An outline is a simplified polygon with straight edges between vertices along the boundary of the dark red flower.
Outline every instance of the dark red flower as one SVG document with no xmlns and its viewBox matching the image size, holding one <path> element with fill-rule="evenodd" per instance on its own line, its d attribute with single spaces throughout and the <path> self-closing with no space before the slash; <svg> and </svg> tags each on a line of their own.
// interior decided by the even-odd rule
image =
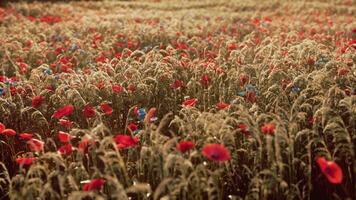
<svg viewBox="0 0 356 200">
<path fill-rule="evenodd" d="M 65 143 L 69 142 L 71 140 L 72 136 L 69 134 L 65 132 L 61 131 L 59 131 L 57 137 L 58 135 L 58 137 L 60 141 L 60 142 Z"/>
<path fill-rule="evenodd" d="M 92 140 L 88 139 L 83 139 L 83 140 L 79 142 L 78 147 L 78 149 L 84 153 L 87 153 L 88 151 L 89 146 L 93 145 L 96 143 Z"/>
<path fill-rule="evenodd" d="M 239 77 L 240 85 L 242 85 L 242 86 L 246 84 L 249 80 L 249 77 L 245 74 L 241 74 Z"/>
<path fill-rule="evenodd" d="M 83 185 L 83 191 L 96 191 L 101 189 L 105 183 L 106 182 L 105 179 L 99 178 L 98 179 L 94 179 L 90 181 L 90 182 Z"/>
<path fill-rule="evenodd" d="M 249 135 L 250 133 L 248 130 L 248 126 L 246 124 L 240 123 L 237 125 L 237 127 L 240 131 L 242 133 L 246 135 Z"/>
<path fill-rule="evenodd" d="M 236 50 L 237 49 L 237 45 L 234 43 L 229 43 L 227 46 L 227 48 L 231 51 L 232 50 Z"/>
<path fill-rule="evenodd" d="M 107 103 L 102 103 L 100 106 L 101 110 L 107 115 L 111 115 L 113 112 L 113 110 L 111 106 Z"/>
<path fill-rule="evenodd" d="M 348 74 L 350 72 L 349 69 L 345 68 L 342 68 L 338 69 L 338 70 L 337 74 L 338 72 L 338 76 L 344 76 Z"/>
<path fill-rule="evenodd" d="M 184 153 L 190 150 L 191 148 L 192 150 L 195 146 L 194 142 L 190 141 L 183 141 L 179 142 L 176 146 L 177 150 L 178 150 L 183 153 Z"/>
<path fill-rule="evenodd" d="M 62 126 L 69 128 L 70 127 L 73 125 L 73 122 L 69 120 L 61 119 L 60 119 L 58 123 L 59 124 Z"/>
<path fill-rule="evenodd" d="M 170 86 L 171 86 L 171 88 L 175 89 L 179 89 L 179 88 L 183 87 L 183 81 L 179 80 L 175 80 Z"/>
<path fill-rule="evenodd" d="M 115 93 L 119 93 L 124 91 L 124 87 L 123 87 L 120 85 L 112 85 L 112 89 Z"/>
<path fill-rule="evenodd" d="M 319 167 L 322 172 L 326 177 L 330 183 L 336 184 L 340 184 L 342 182 L 343 178 L 343 174 L 342 170 L 338 164 L 336 162 L 332 161 L 328 161 L 323 157 L 318 157 L 316 161 L 319 166 Z"/>
<path fill-rule="evenodd" d="M 2 132 L 0 134 L 1 135 L 9 136 L 13 136 L 16 135 L 16 131 L 15 131 L 12 129 L 6 129 L 2 130 Z"/>
<path fill-rule="evenodd" d="M 157 109 L 153 107 L 153 108 L 150 109 L 147 113 L 144 119 L 145 124 L 146 123 L 150 123 L 153 118 L 155 117 L 157 110 Z"/>
<path fill-rule="evenodd" d="M 30 139 L 27 143 L 30 150 L 33 151 L 37 152 L 42 151 L 44 146 L 44 142 L 41 141 L 37 139 Z"/>
<path fill-rule="evenodd" d="M 191 107 L 195 106 L 198 100 L 199 99 L 193 98 L 192 99 L 188 99 L 183 102 L 182 105 L 187 107 Z"/>
<path fill-rule="evenodd" d="M 256 102 L 257 98 L 256 92 L 252 91 L 248 91 L 247 93 L 246 91 L 246 98 L 249 102 L 253 103 Z"/>
<path fill-rule="evenodd" d="M 30 165 L 37 159 L 34 157 L 30 157 L 26 158 L 16 158 L 16 163 L 18 163 L 20 165 Z"/>
<path fill-rule="evenodd" d="M 220 162 L 227 161 L 231 159 L 230 152 L 227 148 L 220 144 L 208 144 L 204 146 L 202 150 L 202 154 L 207 158 L 214 161 Z"/>
<path fill-rule="evenodd" d="M 19 133 L 19 138 L 25 140 L 31 140 L 33 138 L 33 134 L 27 133 L 21 133 L 20 135 Z"/>
<path fill-rule="evenodd" d="M 265 124 L 261 127 L 261 129 L 262 133 L 272 135 L 274 135 L 276 126 L 275 125 L 274 123 L 267 123 Z"/>
<path fill-rule="evenodd" d="M 44 100 L 44 97 L 42 96 L 34 96 L 32 99 L 32 107 L 36 108 L 40 106 Z"/>
<path fill-rule="evenodd" d="M 227 109 L 230 107 L 230 104 L 228 104 L 224 102 L 219 102 L 216 104 L 216 108 L 220 110 Z"/>
<path fill-rule="evenodd" d="M 120 149 L 124 149 L 132 147 L 134 147 L 139 141 L 140 140 L 136 137 L 132 137 L 128 135 L 119 135 L 115 136 L 114 140 L 116 143 L 118 148 Z"/>
<path fill-rule="evenodd" d="M 138 130 L 138 126 L 134 123 L 130 123 L 127 128 L 131 131 L 134 132 L 137 130 Z"/>
<path fill-rule="evenodd" d="M 73 149 L 73 148 L 71 144 L 66 144 L 62 146 L 58 149 L 58 153 L 60 153 L 62 155 L 70 155 L 72 153 Z"/>
<path fill-rule="evenodd" d="M 63 117 L 66 116 L 71 115 L 74 110 L 74 106 L 72 105 L 67 105 L 57 110 L 52 116 L 53 117 L 58 119 Z"/>
<path fill-rule="evenodd" d="M 204 86 L 208 86 L 209 85 L 211 81 L 209 76 L 207 75 L 203 75 L 200 80 L 200 83 Z"/>
<path fill-rule="evenodd" d="M 90 105 L 86 105 L 83 110 L 82 112 L 83 114 L 86 118 L 90 118 L 94 117 L 96 113 L 95 114 L 95 109 L 91 106 Z"/>
<path fill-rule="evenodd" d="M 6 126 L 5 128 L 5 125 L 0 122 L 0 134 L 4 129 L 5 131 Z"/>
</svg>

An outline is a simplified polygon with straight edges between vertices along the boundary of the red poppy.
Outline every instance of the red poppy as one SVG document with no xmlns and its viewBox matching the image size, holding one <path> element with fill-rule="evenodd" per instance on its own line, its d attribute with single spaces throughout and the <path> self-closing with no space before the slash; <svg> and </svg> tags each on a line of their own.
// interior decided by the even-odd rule
<svg viewBox="0 0 356 200">
<path fill-rule="evenodd" d="M 2 130 L 2 132 L 0 134 L 1 135 L 9 136 L 13 136 L 16 135 L 16 131 L 15 131 L 12 129 L 6 129 Z"/>
<path fill-rule="evenodd" d="M 5 131 L 6 126 L 5 128 L 5 125 L 0 122 L 0 134 L 4 129 Z"/>
<path fill-rule="evenodd" d="M 253 91 L 250 91 L 246 92 L 246 98 L 249 102 L 253 103 L 256 102 L 257 98 L 257 96 L 255 92 Z"/>
<path fill-rule="evenodd" d="M 115 93 L 119 93 L 124 91 L 124 87 L 123 87 L 120 85 L 112 85 L 112 89 Z"/>
<path fill-rule="evenodd" d="M 345 68 L 340 68 L 338 71 L 338 76 L 344 76 L 348 74 L 350 72 L 349 69 Z"/>
<path fill-rule="evenodd" d="M 144 120 L 145 123 L 150 123 L 153 118 L 155 117 L 157 110 L 156 108 L 151 108 L 147 113 Z"/>
<path fill-rule="evenodd" d="M 175 80 L 170 86 L 171 86 L 171 88 L 175 89 L 179 89 L 179 88 L 183 87 L 183 81 L 179 80 Z"/>
<path fill-rule="evenodd" d="M 272 135 L 274 135 L 276 126 L 275 125 L 274 123 L 267 123 L 265 124 L 261 127 L 261 129 L 262 133 Z"/>
<path fill-rule="evenodd" d="M 83 140 L 79 142 L 78 147 L 78 149 L 84 153 L 87 153 L 88 151 L 89 146 L 95 144 L 95 142 L 89 139 L 83 139 Z"/>
<path fill-rule="evenodd" d="M 100 106 L 101 110 L 107 115 L 111 115 L 113 112 L 113 110 L 111 106 L 107 103 L 102 103 Z"/>
<path fill-rule="evenodd" d="M 19 138 L 25 140 L 31 140 L 33 136 L 33 134 L 27 133 L 21 133 L 20 135 L 19 133 Z"/>
<path fill-rule="evenodd" d="M 63 117 L 66 116 L 71 115 L 74 110 L 74 106 L 72 105 L 67 105 L 57 110 L 52 116 L 53 117 L 58 119 Z"/>
<path fill-rule="evenodd" d="M 30 150 L 33 151 L 37 152 L 42 151 L 44 146 L 44 142 L 41 141 L 37 139 L 30 139 L 27 143 Z"/>
<path fill-rule="evenodd" d="M 62 126 L 69 128 L 70 127 L 73 125 L 73 122 L 69 120 L 61 119 L 60 119 L 58 123 L 59 124 Z"/>
<path fill-rule="evenodd" d="M 202 150 L 202 154 L 207 158 L 214 161 L 221 162 L 226 161 L 231 159 L 230 152 L 227 148 L 220 144 L 208 144 L 204 146 Z"/>
<path fill-rule="evenodd" d="M 91 106 L 90 105 L 86 105 L 82 111 L 83 115 L 87 118 L 91 118 L 95 116 L 96 112 L 95 114 L 95 109 Z"/>
<path fill-rule="evenodd" d="M 130 84 L 127 89 L 132 92 L 134 92 L 136 90 L 136 86 L 132 84 Z"/>
<path fill-rule="evenodd" d="M 227 109 L 230 107 L 230 104 L 228 104 L 224 102 L 219 102 L 216 104 L 216 108 L 220 110 Z"/>
<path fill-rule="evenodd" d="M 192 150 L 195 146 L 194 142 L 190 141 L 183 141 L 179 142 L 176 146 L 177 150 L 178 150 L 183 153 L 184 153 L 190 150 L 191 148 Z"/>
<path fill-rule="evenodd" d="M 105 179 L 97 178 L 99 179 L 94 179 L 90 181 L 90 182 L 83 185 L 83 191 L 95 191 L 100 190 L 105 183 L 106 182 Z"/>
<path fill-rule="evenodd" d="M 42 96 L 34 96 L 32 99 L 32 107 L 36 108 L 40 106 L 44 100 L 44 97 Z"/>
<path fill-rule="evenodd" d="M 69 142 L 71 140 L 72 136 L 69 134 L 65 132 L 61 131 L 59 131 L 57 137 L 58 135 L 58 137 L 60 141 L 60 142 L 65 143 Z"/>
<path fill-rule="evenodd" d="M 211 81 L 209 76 L 207 75 L 203 75 L 200 80 L 200 83 L 204 86 L 208 86 L 209 85 Z"/>
<path fill-rule="evenodd" d="M 336 162 L 332 161 L 328 161 L 324 158 L 326 157 L 318 157 L 316 161 L 319 166 L 319 167 L 322 172 L 326 177 L 330 183 L 336 184 L 340 184 L 342 182 L 343 178 L 343 174 L 342 170 L 338 164 Z"/>
<path fill-rule="evenodd" d="M 195 106 L 198 100 L 199 99 L 193 98 L 192 99 L 188 99 L 183 102 L 182 105 L 187 107 L 191 107 Z"/>
<path fill-rule="evenodd" d="M 16 158 L 16 163 L 18 163 L 20 165 L 30 165 L 37 159 L 34 157 L 31 157 L 27 158 Z"/>
<path fill-rule="evenodd" d="M 128 135 L 117 135 L 116 137 L 115 135 L 114 141 L 116 142 L 117 146 L 119 149 L 123 149 L 133 147 L 139 142 L 139 139 L 136 137 L 132 137 Z"/>
<path fill-rule="evenodd" d="M 245 74 L 241 74 L 239 77 L 240 85 L 242 85 L 242 86 L 246 84 L 249 80 L 249 77 Z"/>
<path fill-rule="evenodd" d="M 227 46 L 227 48 L 231 51 L 232 50 L 236 50 L 237 49 L 237 45 L 234 43 L 229 43 Z"/>
<path fill-rule="evenodd" d="M 242 133 L 246 135 L 249 135 L 250 133 L 248 130 L 248 126 L 246 124 L 240 123 L 237 125 L 237 127 L 241 132 Z"/>
<path fill-rule="evenodd" d="M 131 131 L 134 132 L 137 130 L 138 130 L 138 126 L 134 123 L 130 123 L 127 128 Z"/>
<path fill-rule="evenodd" d="M 60 153 L 62 155 L 70 155 L 72 153 L 73 149 L 73 148 L 71 144 L 66 144 L 62 146 L 58 149 L 58 153 Z"/>
</svg>

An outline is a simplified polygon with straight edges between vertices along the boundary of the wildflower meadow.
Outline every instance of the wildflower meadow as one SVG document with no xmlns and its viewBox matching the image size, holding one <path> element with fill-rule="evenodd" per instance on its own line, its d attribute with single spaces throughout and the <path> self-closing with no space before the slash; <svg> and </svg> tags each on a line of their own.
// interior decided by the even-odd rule
<svg viewBox="0 0 356 200">
<path fill-rule="evenodd" d="M 356 199 L 356 14 L 356 3 L 351 0 L 296 0 L 292 1 L 260 0 L 139 0 L 131 1 L 4 1 L 0 8 L 0 199 L 16 199 L 125 200 L 272 200 L 276 199 L 301 200 Z"/>
</svg>

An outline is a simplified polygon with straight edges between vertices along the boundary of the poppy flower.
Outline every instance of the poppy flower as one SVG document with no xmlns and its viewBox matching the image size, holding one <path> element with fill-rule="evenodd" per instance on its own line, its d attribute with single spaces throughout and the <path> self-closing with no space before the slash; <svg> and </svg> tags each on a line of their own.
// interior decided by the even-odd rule
<svg viewBox="0 0 356 200">
<path fill-rule="evenodd" d="M 227 46 L 227 47 L 230 51 L 238 49 L 237 48 L 237 47 L 236 43 L 229 43 Z"/>
<path fill-rule="evenodd" d="M 136 90 L 136 86 L 132 84 L 130 84 L 127 89 L 131 92 L 134 92 Z"/>
<path fill-rule="evenodd" d="M 183 153 L 184 153 L 190 150 L 191 148 L 192 150 L 195 146 L 194 142 L 190 141 L 183 141 L 179 142 L 176 146 L 177 150 L 178 150 Z"/>
<path fill-rule="evenodd" d="M 256 92 L 252 91 L 248 91 L 247 93 L 246 91 L 246 96 L 245 97 L 248 101 L 252 103 L 256 102 L 257 99 Z"/>
<path fill-rule="evenodd" d="M 33 151 L 38 152 L 43 150 L 44 146 L 44 142 L 37 139 L 30 139 L 27 143 L 30 150 Z"/>
<path fill-rule="evenodd" d="M 73 124 L 73 122 L 69 120 L 61 119 L 60 119 L 58 123 L 60 125 L 68 128 L 72 126 Z"/>
<path fill-rule="evenodd" d="M 118 93 L 123 92 L 124 91 L 124 87 L 123 87 L 120 85 L 112 85 L 112 88 L 113 92 Z"/>
<path fill-rule="evenodd" d="M 101 110 L 107 115 L 111 115 L 113 112 L 113 110 L 111 106 L 107 103 L 102 103 L 100 106 Z"/>
<path fill-rule="evenodd" d="M 95 114 L 95 109 L 91 106 L 90 105 L 86 105 L 82 111 L 83 115 L 87 118 L 91 118 L 95 116 L 96 112 Z"/>
<path fill-rule="evenodd" d="M 90 183 L 85 183 L 83 186 L 83 191 L 95 191 L 100 190 L 105 183 L 106 182 L 105 179 L 99 178 L 98 179 L 94 179 L 89 182 Z"/>
<path fill-rule="evenodd" d="M 340 68 L 337 73 L 338 73 L 338 76 L 344 76 L 348 74 L 350 72 L 349 69 L 345 68 Z"/>
<path fill-rule="evenodd" d="M 203 156 L 211 160 L 219 162 L 227 161 L 231 159 L 230 152 L 227 148 L 220 144 L 208 144 L 203 147 L 202 152 Z"/>
<path fill-rule="evenodd" d="M 0 135 L 11 136 L 12 136 L 16 135 L 16 131 L 15 131 L 12 129 L 5 129 L 1 131 Z"/>
<path fill-rule="evenodd" d="M 60 141 L 60 142 L 65 143 L 69 142 L 71 139 L 73 137 L 69 134 L 65 132 L 61 131 L 59 131 L 57 135 Z"/>
<path fill-rule="evenodd" d="M 199 99 L 193 98 L 192 99 L 188 99 L 183 102 L 182 105 L 187 107 L 191 107 L 195 106 L 198 100 Z"/>
<path fill-rule="evenodd" d="M 239 77 L 240 85 L 242 85 L 242 86 L 246 84 L 249 80 L 249 77 L 245 74 L 241 74 Z"/>
<path fill-rule="evenodd" d="M 6 126 L 5 128 L 5 125 L 0 122 L 0 134 L 4 129 L 5 131 Z"/>
<path fill-rule="evenodd" d="M 94 143 L 95 145 L 95 142 L 89 139 L 83 139 L 83 140 L 79 142 L 78 147 L 79 151 L 84 152 L 82 153 L 87 153 L 88 151 L 89 146 L 93 145 Z"/>
<path fill-rule="evenodd" d="M 267 123 L 265 124 L 261 127 L 261 129 L 262 133 L 272 135 L 274 135 L 276 126 L 275 125 L 274 123 Z"/>
<path fill-rule="evenodd" d="M 58 153 L 62 155 L 69 155 L 73 152 L 73 148 L 71 144 L 66 144 L 64 145 L 59 148 L 58 149 Z"/>
<path fill-rule="evenodd" d="M 37 159 L 34 157 L 24 158 L 24 157 L 22 158 L 16 158 L 16 163 L 18 163 L 20 165 L 31 165 L 33 162 L 34 161 Z"/>
<path fill-rule="evenodd" d="M 179 89 L 179 88 L 183 87 L 183 81 L 179 80 L 175 80 L 170 86 L 171 86 L 171 88 L 175 89 Z"/>
<path fill-rule="evenodd" d="M 207 75 L 203 75 L 200 80 L 201 85 L 206 86 L 208 86 L 209 85 L 211 81 L 209 76 Z"/>
<path fill-rule="evenodd" d="M 248 130 L 248 126 L 246 124 L 240 123 L 237 125 L 237 127 L 240 131 L 242 133 L 246 135 L 249 135 L 250 133 Z"/>
<path fill-rule="evenodd" d="M 74 106 L 72 105 L 67 105 L 57 110 L 52 116 L 53 117 L 58 119 L 63 117 L 66 116 L 71 115 L 74 110 Z"/>
<path fill-rule="evenodd" d="M 23 140 L 31 140 L 33 136 L 33 134 L 27 133 L 21 133 L 20 135 L 19 133 L 19 138 Z"/>
<path fill-rule="evenodd" d="M 144 120 L 145 123 L 149 123 L 157 119 L 155 116 L 157 111 L 157 109 L 155 108 L 151 108 L 147 113 L 144 119 Z"/>
<path fill-rule="evenodd" d="M 115 135 L 114 141 L 116 142 L 117 146 L 119 149 L 123 149 L 133 147 L 139 142 L 139 139 L 136 137 L 132 137 L 128 135 L 117 135 L 116 137 Z"/>
<path fill-rule="evenodd" d="M 219 102 L 216 104 L 216 108 L 220 110 L 228 109 L 230 106 L 231 105 L 224 102 Z"/>
<path fill-rule="evenodd" d="M 134 123 L 130 123 L 127 128 L 131 131 L 134 132 L 138 130 L 138 126 Z"/>
<path fill-rule="evenodd" d="M 343 174 L 342 170 L 338 164 L 336 162 L 332 161 L 328 161 L 324 158 L 326 157 L 318 157 L 316 161 L 321 171 L 326 177 L 330 183 L 336 184 L 340 184 L 342 182 L 343 178 Z"/>
<path fill-rule="evenodd" d="M 34 96 L 32 99 L 32 107 L 36 108 L 40 106 L 44 100 L 44 97 L 42 96 Z"/>
</svg>

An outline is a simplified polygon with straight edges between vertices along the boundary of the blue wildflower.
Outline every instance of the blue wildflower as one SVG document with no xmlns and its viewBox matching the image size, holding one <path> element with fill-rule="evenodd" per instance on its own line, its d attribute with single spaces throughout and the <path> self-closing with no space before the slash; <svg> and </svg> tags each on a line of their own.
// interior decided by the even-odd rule
<svg viewBox="0 0 356 200">
<path fill-rule="evenodd" d="M 6 89 L 4 88 L 0 88 L 0 95 L 4 95 L 6 93 Z"/>
<path fill-rule="evenodd" d="M 297 93 L 299 93 L 301 90 L 301 88 L 297 86 L 294 86 L 291 88 L 292 92 Z"/>
<path fill-rule="evenodd" d="M 46 75 L 51 75 L 52 74 L 52 70 L 50 69 L 46 69 L 42 72 Z"/>
<path fill-rule="evenodd" d="M 146 116 L 146 112 L 144 108 L 140 108 L 137 113 L 138 116 L 137 116 L 139 120 L 142 120 L 140 121 L 144 120 L 145 116 Z"/>
</svg>

